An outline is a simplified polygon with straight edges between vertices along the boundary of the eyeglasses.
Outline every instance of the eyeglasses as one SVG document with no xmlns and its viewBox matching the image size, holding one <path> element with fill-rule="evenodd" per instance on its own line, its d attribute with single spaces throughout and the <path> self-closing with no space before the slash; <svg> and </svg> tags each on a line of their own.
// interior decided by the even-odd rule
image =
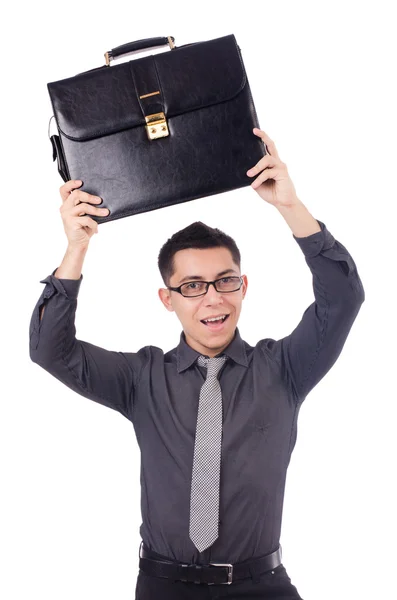
<svg viewBox="0 0 397 600">
<path fill-rule="evenodd" d="M 178 287 L 173 287 L 167 286 L 167 289 L 178 292 L 185 297 L 193 297 L 205 295 L 209 289 L 209 285 L 213 284 L 217 292 L 228 293 L 236 291 L 240 289 L 243 283 L 242 277 L 231 276 L 233 277 L 225 277 L 212 281 L 195 281 L 187 282 Z"/>
</svg>

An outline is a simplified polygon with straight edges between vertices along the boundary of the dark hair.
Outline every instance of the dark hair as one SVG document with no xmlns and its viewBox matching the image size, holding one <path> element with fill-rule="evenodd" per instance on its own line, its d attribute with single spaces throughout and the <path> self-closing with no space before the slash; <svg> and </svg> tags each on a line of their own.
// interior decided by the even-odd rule
<svg viewBox="0 0 397 600">
<path fill-rule="evenodd" d="M 166 286 L 170 286 L 170 280 L 175 271 L 174 256 L 179 250 L 192 248 L 199 249 L 218 247 L 226 247 L 231 253 L 233 261 L 240 269 L 240 263 L 241 259 L 240 252 L 233 238 L 217 228 L 213 228 L 199 221 L 191 224 L 185 228 L 175 233 L 165 242 L 160 251 L 158 257 L 158 265 L 163 281 Z"/>
</svg>

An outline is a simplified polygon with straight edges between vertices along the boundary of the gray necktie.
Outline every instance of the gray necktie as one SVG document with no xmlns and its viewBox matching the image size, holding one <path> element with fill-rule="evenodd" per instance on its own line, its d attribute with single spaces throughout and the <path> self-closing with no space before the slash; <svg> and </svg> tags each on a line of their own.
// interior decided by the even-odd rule
<svg viewBox="0 0 397 600">
<path fill-rule="evenodd" d="M 222 436 L 222 394 L 217 375 L 223 364 L 227 360 L 227 356 L 212 358 L 206 358 L 200 355 L 197 360 L 199 365 L 207 367 L 207 379 L 201 387 L 197 420 L 192 475 L 189 534 L 194 544 L 200 552 L 211 546 L 218 536 L 219 508 L 219 490 Z"/>
</svg>

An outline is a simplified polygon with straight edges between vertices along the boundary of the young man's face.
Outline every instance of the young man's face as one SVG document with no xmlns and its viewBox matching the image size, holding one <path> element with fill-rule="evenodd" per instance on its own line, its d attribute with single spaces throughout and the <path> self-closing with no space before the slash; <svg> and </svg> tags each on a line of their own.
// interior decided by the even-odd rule
<svg viewBox="0 0 397 600">
<path fill-rule="evenodd" d="M 163 303 L 169 311 L 175 311 L 182 325 L 187 343 L 200 353 L 212 357 L 223 351 L 233 338 L 241 310 L 242 304 L 248 285 L 247 277 L 243 275 L 243 284 L 239 290 L 225 293 L 217 292 L 212 284 L 210 285 L 207 294 L 196 297 L 184 297 L 180 293 L 163 288 L 159 288 L 159 296 Z M 178 251 L 174 256 L 175 271 L 169 284 L 172 287 L 177 287 L 188 280 L 182 281 L 185 277 L 198 276 L 204 281 L 212 281 L 221 277 L 240 276 L 240 271 L 237 265 L 233 262 L 231 253 L 227 248 L 221 247 L 203 249 L 187 249 Z M 229 316 L 220 328 L 211 330 L 202 320 L 211 317 L 225 314 Z"/>
</svg>

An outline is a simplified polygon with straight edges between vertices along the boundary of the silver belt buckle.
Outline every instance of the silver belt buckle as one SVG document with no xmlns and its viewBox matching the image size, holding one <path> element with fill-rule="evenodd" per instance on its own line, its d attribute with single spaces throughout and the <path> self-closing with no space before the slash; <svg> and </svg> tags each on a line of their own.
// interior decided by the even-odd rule
<svg viewBox="0 0 397 600">
<path fill-rule="evenodd" d="M 209 565 L 214 566 L 224 566 L 228 567 L 228 581 L 226 582 L 221 582 L 221 584 L 231 584 L 232 582 L 233 566 L 232 564 L 222 563 L 209 563 Z M 208 585 L 214 585 L 214 583 L 208 583 Z"/>
</svg>

